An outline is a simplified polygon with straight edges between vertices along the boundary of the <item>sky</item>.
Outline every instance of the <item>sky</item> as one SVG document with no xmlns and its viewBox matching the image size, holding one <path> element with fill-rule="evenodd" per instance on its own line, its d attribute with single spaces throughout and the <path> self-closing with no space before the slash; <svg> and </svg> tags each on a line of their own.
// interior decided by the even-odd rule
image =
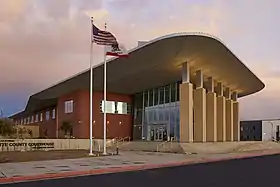
<svg viewBox="0 0 280 187">
<path fill-rule="evenodd" d="M 24 109 L 30 95 L 85 69 L 89 68 L 90 24 L 90 17 L 93 16 L 95 24 L 101 28 L 107 21 L 108 29 L 117 36 L 118 40 L 129 49 L 136 46 L 138 40 L 150 40 L 163 35 L 179 32 L 205 32 L 221 39 L 227 46 L 234 53 L 267 85 L 263 91 L 240 99 L 241 119 L 280 118 L 280 67 L 279 63 L 280 35 L 279 9 L 280 1 L 276 0 L 0 0 L 0 107 L 6 116 Z M 102 48 L 95 46 L 93 51 L 94 63 L 100 63 L 102 59 Z"/>
</svg>

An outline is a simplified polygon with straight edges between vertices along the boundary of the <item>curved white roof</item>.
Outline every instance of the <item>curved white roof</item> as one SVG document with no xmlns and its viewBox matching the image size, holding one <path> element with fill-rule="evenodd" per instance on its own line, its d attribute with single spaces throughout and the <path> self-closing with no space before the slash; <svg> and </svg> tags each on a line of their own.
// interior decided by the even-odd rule
<svg viewBox="0 0 280 187">
<path fill-rule="evenodd" d="M 130 54 L 129 58 L 113 58 L 107 61 L 107 87 L 109 92 L 128 94 L 136 93 L 153 87 L 160 86 L 173 82 L 181 80 L 181 65 L 186 61 L 190 62 L 191 71 L 194 74 L 196 70 L 201 69 L 206 77 L 212 76 L 218 82 L 223 82 L 224 85 L 238 92 L 240 97 L 258 92 L 264 88 L 263 82 L 255 76 L 221 40 L 209 34 L 199 32 L 187 33 L 177 33 L 159 37 L 144 44 L 128 51 Z M 89 89 L 89 69 L 84 71 L 54 85 L 31 96 L 28 103 L 27 108 L 29 108 L 40 100 L 54 99 L 62 95 L 78 89 Z M 94 90 L 103 90 L 103 62 L 94 67 Z"/>
</svg>

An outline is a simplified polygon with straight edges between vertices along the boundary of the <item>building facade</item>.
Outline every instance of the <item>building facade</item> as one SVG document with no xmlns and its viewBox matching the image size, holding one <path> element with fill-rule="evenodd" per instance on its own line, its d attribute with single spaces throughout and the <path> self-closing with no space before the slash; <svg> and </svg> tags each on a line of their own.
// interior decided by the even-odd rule
<svg viewBox="0 0 280 187">
<path fill-rule="evenodd" d="M 241 121 L 240 124 L 240 140 L 243 141 L 279 141 L 280 121 L 280 120 L 276 119 L 273 119 L 269 120 L 253 120 Z"/>
<path fill-rule="evenodd" d="M 64 133 L 61 127 L 64 122 L 68 122 L 72 125 L 71 136 L 78 138 L 89 138 L 89 91 L 87 90 L 78 90 L 58 98 L 57 105 L 51 107 L 36 111 L 30 114 L 23 114 L 23 116 L 17 117 L 15 119 L 16 123 L 26 125 L 32 125 L 37 124 L 40 128 L 40 138 L 64 138 Z M 108 101 L 107 108 L 107 128 L 108 138 L 122 137 L 131 136 L 132 132 L 132 123 L 133 117 L 131 108 L 132 104 L 132 96 L 126 95 L 108 93 L 107 97 Z M 93 137 L 100 139 L 103 137 L 103 126 L 98 124 L 102 124 L 103 120 L 103 115 L 102 106 L 103 92 L 94 92 L 93 97 L 93 114 L 94 118 L 93 125 Z M 117 112 L 112 110 L 112 103 L 117 103 L 118 105 L 119 112 Z M 124 104 L 127 106 L 124 113 L 122 108 Z"/>
<path fill-rule="evenodd" d="M 107 122 L 107 138 L 130 137 L 135 140 L 160 141 L 173 140 L 183 142 L 239 141 L 240 135 L 238 98 L 260 91 L 265 86 L 234 54 L 230 52 L 224 44 L 218 39 L 208 35 L 183 33 L 165 36 L 142 44 L 129 52 L 129 58 L 125 59 L 114 58 L 109 60 L 107 66 L 107 100 L 106 104 Z M 48 138 L 62 138 L 64 130 L 60 127 L 68 121 L 71 125 L 71 135 L 76 138 L 89 138 L 89 70 L 83 72 L 31 96 L 25 110 L 10 117 L 20 124 L 38 124 L 40 128 L 40 136 Z M 103 90 L 103 78 L 104 66 L 102 64 L 93 68 L 93 90 L 93 138 L 103 138 L 103 119 L 104 111 Z"/>
</svg>

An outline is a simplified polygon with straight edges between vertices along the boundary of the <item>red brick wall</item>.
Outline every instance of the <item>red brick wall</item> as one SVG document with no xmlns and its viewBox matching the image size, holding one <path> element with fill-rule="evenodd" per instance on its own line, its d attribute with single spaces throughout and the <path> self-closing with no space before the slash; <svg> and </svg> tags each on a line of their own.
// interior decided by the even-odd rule
<svg viewBox="0 0 280 187">
<path fill-rule="evenodd" d="M 60 131 L 60 127 L 64 121 L 69 121 L 73 126 L 73 136 L 76 138 L 89 138 L 89 117 L 90 119 L 89 110 L 90 108 L 89 103 L 90 99 L 89 97 L 90 95 L 88 90 L 78 90 L 60 97 L 58 99 L 56 110 L 56 118 L 52 119 L 52 108 L 40 111 L 34 114 L 34 120 L 37 113 L 39 114 L 39 119 L 38 123 L 32 123 L 34 124 L 38 124 L 40 129 L 40 137 L 45 137 L 45 131 L 47 128 L 47 138 L 57 138 L 57 130 L 59 131 L 58 136 L 63 139 L 64 135 L 64 132 Z M 132 137 L 132 128 L 133 122 L 132 115 L 107 114 L 107 138 L 124 137 L 128 136 Z M 103 98 L 103 92 L 95 92 L 93 96 L 93 137 L 99 139 L 103 138 L 103 113 L 100 112 L 100 103 Z M 107 100 L 114 101 L 119 101 L 123 102 L 132 103 L 132 97 L 128 95 L 125 95 L 109 93 L 107 95 Z M 73 113 L 65 114 L 65 101 L 69 100 L 73 100 Z M 50 118 L 47 122 L 46 117 L 46 111 L 50 111 Z M 43 113 L 43 120 L 44 121 L 40 122 L 40 113 Z"/>
<path fill-rule="evenodd" d="M 78 138 L 79 136 L 79 127 L 77 126 L 79 122 L 78 118 L 77 111 L 79 111 L 79 108 L 77 108 L 79 101 L 78 95 L 79 91 L 76 91 L 65 95 L 58 98 L 57 107 L 58 113 L 57 120 L 59 133 L 59 137 L 62 138 L 64 137 L 64 132 L 61 131 L 60 128 L 63 122 L 65 121 L 69 121 L 73 127 L 73 136 Z M 71 100 L 73 100 L 73 113 L 65 113 L 65 102 Z"/>
<path fill-rule="evenodd" d="M 25 125 L 38 125 L 39 127 L 39 137 L 42 138 L 56 138 L 56 119 L 53 119 L 52 116 L 52 110 L 54 109 L 53 107 L 38 111 L 31 115 L 23 116 L 23 118 L 30 118 L 29 123 Z M 49 111 L 50 113 L 49 120 L 46 120 L 46 111 Z M 43 115 L 43 119 L 41 122 L 40 119 L 41 112 Z M 36 121 L 36 114 L 38 114 L 38 122 L 34 122 Z M 31 123 L 31 119 L 32 115 L 34 118 L 33 123 Z M 14 119 L 17 120 L 19 124 L 21 121 L 21 119 Z M 47 129 L 47 133 L 46 135 L 46 131 Z"/>
<path fill-rule="evenodd" d="M 124 137 L 128 136 L 132 137 L 132 115 L 109 114 L 108 114 L 107 115 L 107 138 Z M 103 136 L 103 113 L 100 112 L 100 103 L 102 99 L 103 101 L 103 92 L 96 92 L 95 94 L 94 92 L 93 115 L 93 121 L 94 119 L 95 123 L 93 126 L 93 136 L 97 138 L 102 138 Z M 132 97 L 128 95 L 122 95 L 118 94 L 108 93 L 107 98 L 107 100 L 112 101 L 117 101 L 126 102 L 131 104 L 132 102 Z"/>
<path fill-rule="evenodd" d="M 60 126 L 63 120 L 68 120 L 72 122 L 73 128 L 73 136 L 77 138 L 89 138 L 89 117 L 90 119 L 89 110 L 90 108 L 89 103 L 90 99 L 89 97 L 90 95 L 88 90 L 80 90 L 72 93 L 59 98 L 58 101 L 58 122 Z M 107 122 L 108 120 L 107 129 L 107 138 L 124 137 L 128 136 L 132 136 L 132 115 L 107 114 Z M 103 92 L 95 92 L 93 96 L 93 138 L 103 138 L 103 115 L 100 111 L 100 103 L 103 98 Z M 132 103 L 132 96 L 108 93 L 107 100 L 116 101 L 120 101 L 130 103 Z M 64 114 L 64 102 L 73 99 L 74 103 L 74 112 L 70 114 Z"/>
<path fill-rule="evenodd" d="M 48 108 L 50 109 L 41 110 L 43 111 L 38 112 L 39 116 L 39 120 L 37 124 L 39 125 L 39 136 L 43 138 L 45 137 L 45 132 L 47 129 L 47 134 L 46 138 L 56 138 L 56 120 L 52 118 L 52 112 L 53 108 Z M 50 115 L 49 120 L 46 120 L 46 111 L 49 111 L 50 113 Z M 44 114 L 43 115 L 43 121 L 40 121 L 40 113 Z M 34 118 L 35 120 L 35 115 Z"/>
</svg>

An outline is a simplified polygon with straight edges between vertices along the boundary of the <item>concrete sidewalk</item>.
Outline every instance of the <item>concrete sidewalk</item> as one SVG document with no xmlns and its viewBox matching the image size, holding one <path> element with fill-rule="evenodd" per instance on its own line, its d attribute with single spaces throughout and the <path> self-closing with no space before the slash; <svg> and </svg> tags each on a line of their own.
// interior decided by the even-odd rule
<svg viewBox="0 0 280 187">
<path fill-rule="evenodd" d="M 197 163 L 218 161 L 238 158 L 242 158 L 275 154 L 280 154 L 280 152 L 270 150 L 268 151 L 258 151 L 247 153 L 213 154 L 202 155 L 202 154 L 189 155 L 181 154 L 156 153 L 136 152 L 121 152 L 120 155 L 114 156 L 81 158 L 77 159 L 58 160 L 46 161 L 40 161 L 16 163 L 6 163 L 0 164 L 0 183 L 19 182 L 23 181 L 38 180 L 50 179 L 64 177 L 72 177 L 81 175 L 104 174 L 104 173 L 119 172 L 148 169 L 163 167 L 167 167 L 183 165 Z"/>
</svg>

